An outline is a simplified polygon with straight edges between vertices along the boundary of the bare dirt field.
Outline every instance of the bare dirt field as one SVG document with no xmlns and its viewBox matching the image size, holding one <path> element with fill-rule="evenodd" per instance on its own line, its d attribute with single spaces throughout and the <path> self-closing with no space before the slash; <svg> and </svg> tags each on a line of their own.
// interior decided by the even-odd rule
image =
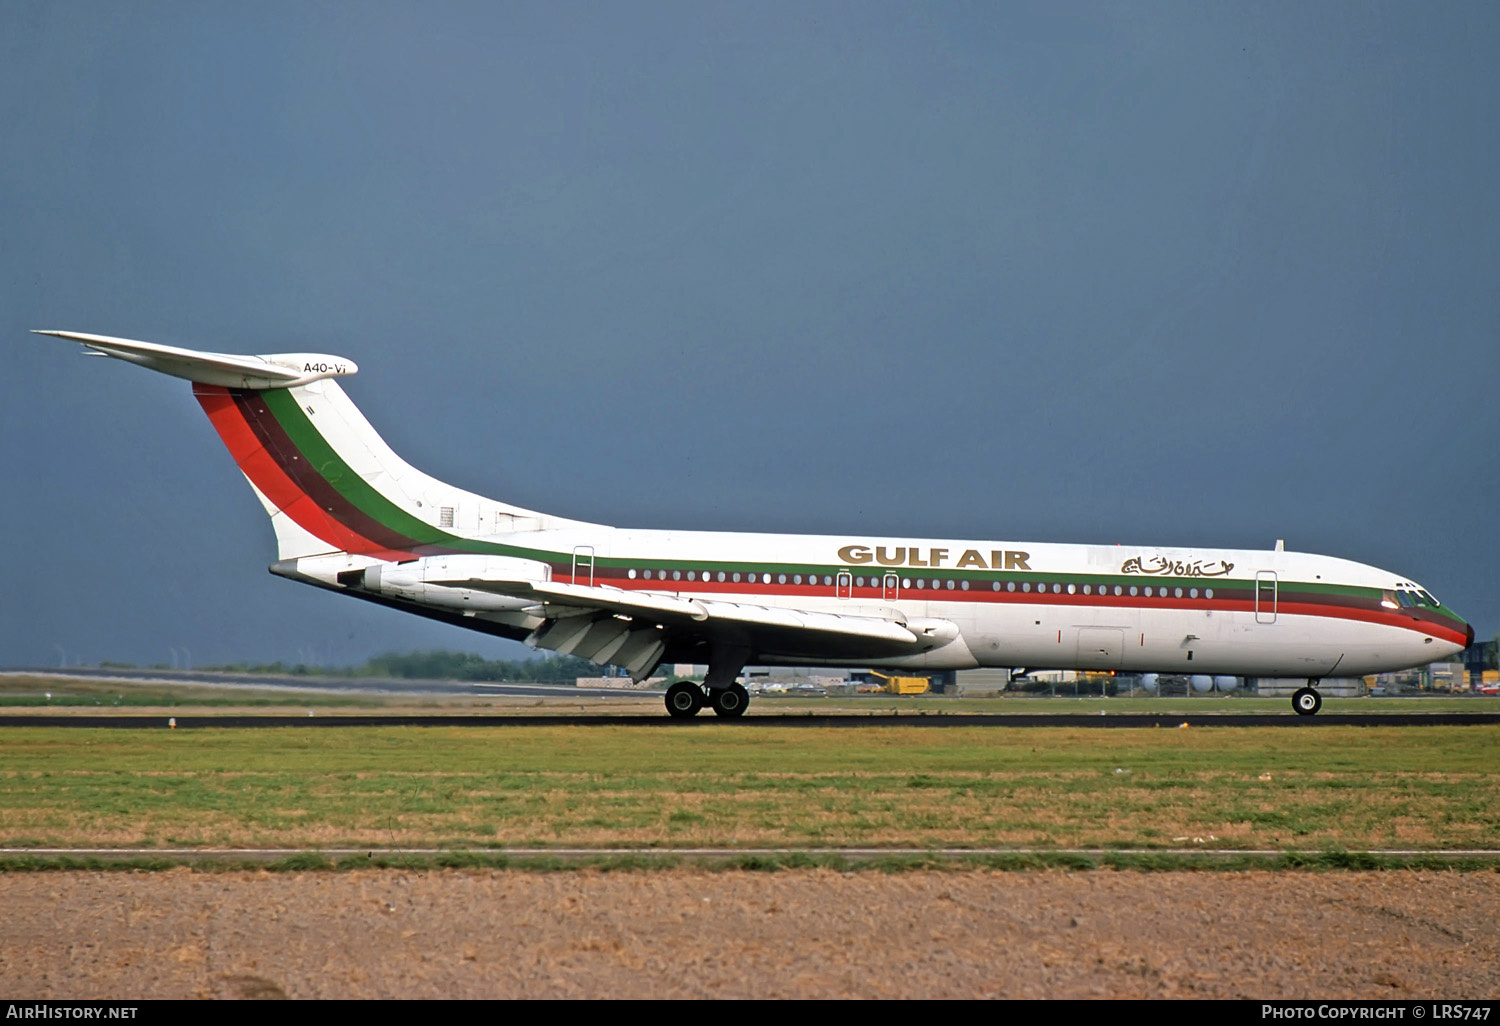
<svg viewBox="0 0 1500 1026">
<path fill-rule="evenodd" d="M 739 871 L 537 872 L 500 871 L 200 872 L 182 869 L 165 872 L 47 872 L 0 874 L 0 989 L 10 998 L 659 998 L 969 998 L 1233 998 L 1496 999 L 1500 991 L 1500 874 L 1489 872 L 934 872 Z"/>
</svg>

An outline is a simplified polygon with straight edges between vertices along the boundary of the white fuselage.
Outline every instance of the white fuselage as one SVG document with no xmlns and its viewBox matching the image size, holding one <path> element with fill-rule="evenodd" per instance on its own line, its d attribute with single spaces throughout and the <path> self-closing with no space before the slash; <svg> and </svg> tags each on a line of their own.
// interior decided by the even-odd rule
<svg viewBox="0 0 1500 1026">
<path fill-rule="evenodd" d="M 538 647 L 622 667 L 636 680 L 645 680 L 662 661 L 706 663 L 703 686 L 675 683 L 665 697 L 671 716 L 694 716 L 707 697 L 721 716 L 740 716 L 749 697 L 735 679 L 746 664 L 876 666 L 942 670 L 990 666 L 1320 678 L 1398 669 L 1446 658 L 1472 642 L 1474 629 L 1417 584 L 1376 568 L 1336 558 L 1280 551 L 1222 550 L 628 530 L 561 519 L 458 489 L 418 470 L 390 449 L 334 379 L 354 373 L 355 364 L 341 357 L 308 353 L 241 356 L 75 332 L 44 331 L 100 354 L 193 382 L 193 393 L 270 517 L 277 541 L 276 574 Z M 1315 713 L 1321 700 L 1309 686 L 1293 702 L 1299 713 Z"/>
<path fill-rule="evenodd" d="M 1342 559 L 1294 552 L 636 530 L 589 526 L 490 536 L 480 544 L 524 556 L 529 574 L 541 579 L 700 600 L 917 622 L 945 622 L 957 629 L 922 652 L 863 656 L 860 665 L 940 670 L 993 666 L 1316 678 L 1388 671 L 1448 658 L 1465 647 L 1465 625 L 1446 610 L 1408 608 L 1381 597 L 1415 585 L 1388 571 Z M 752 658 L 759 664 L 838 665 L 854 662 L 846 651 L 819 654 L 806 651 L 760 650 Z M 525 602 L 492 599 L 486 618 L 526 628 Z M 434 571 L 486 556 L 426 556 Z"/>
</svg>

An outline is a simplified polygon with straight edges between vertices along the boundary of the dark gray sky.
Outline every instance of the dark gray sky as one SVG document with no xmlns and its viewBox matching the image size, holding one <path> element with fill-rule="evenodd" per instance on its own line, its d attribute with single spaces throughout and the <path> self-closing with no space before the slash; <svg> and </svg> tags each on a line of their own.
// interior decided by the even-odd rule
<svg viewBox="0 0 1500 1026">
<path fill-rule="evenodd" d="M 0 332 L 5 358 L 0 514 L 12 551 L 0 618 L 0 665 L 190 658 L 355 661 L 387 648 L 450 647 L 513 656 L 512 647 L 270 578 L 272 530 L 183 383 L 77 353 L 26 329 L 61 328 L 232 352 L 323 351 L 360 363 L 346 389 L 405 458 L 453 484 L 566 516 L 633 526 L 1058 541 L 1292 548 L 1345 556 L 1413 576 L 1491 635 L 1498 625 L 1500 345 L 1500 8 L 1491 2 L 1259 4 L 745 3 L 0 3 Z"/>
</svg>

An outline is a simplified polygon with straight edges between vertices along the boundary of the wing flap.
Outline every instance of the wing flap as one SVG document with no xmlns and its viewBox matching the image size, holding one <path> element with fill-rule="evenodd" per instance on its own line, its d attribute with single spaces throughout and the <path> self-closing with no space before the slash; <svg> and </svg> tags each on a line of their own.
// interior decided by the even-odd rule
<svg viewBox="0 0 1500 1026">
<path fill-rule="evenodd" d="M 775 606 L 753 605 L 682 597 L 660 593 L 627 591 L 613 588 L 527 580 L 504 581 L 471 579 L 433 582 L 444 586 L 463 588 L 537 600 L 540 607 L 537 614 L 552 620 L 598 612 L 647 620 L 665 626 L 696 627 L 711 635 L 719 628 L 769 629 L 781 632 L 804 632 L 829 637 L 876 640 L 899 645 L 917 646 L 921 639 L 903 623 L 878 617 L 842 615 Z"/>
</svg>

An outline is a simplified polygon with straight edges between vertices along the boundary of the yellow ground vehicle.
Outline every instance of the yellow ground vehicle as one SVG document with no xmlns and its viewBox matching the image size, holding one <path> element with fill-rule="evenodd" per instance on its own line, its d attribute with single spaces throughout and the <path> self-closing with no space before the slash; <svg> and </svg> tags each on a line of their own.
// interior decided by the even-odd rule
<svg viewBox="0 0 1500 1026">
<path fill-rule="evenodd" d="M 884 681 L 884 691 L 889 694 L 905 695 L 926 694 L 930 689 L 930 678 L 923 677 L 896 676 L 872 671 L 871 677 Z"/>
</svg>

